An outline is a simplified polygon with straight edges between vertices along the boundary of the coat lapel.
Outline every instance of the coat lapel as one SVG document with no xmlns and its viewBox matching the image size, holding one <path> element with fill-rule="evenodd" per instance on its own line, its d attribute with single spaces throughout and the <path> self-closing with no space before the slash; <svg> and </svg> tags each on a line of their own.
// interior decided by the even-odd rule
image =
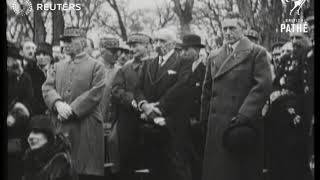
<svg viewBox="0 0 320 180">
<path fill-rule="evenodd" d="M 220 76 L 221 76 L 229 71 L 245 60 L 246 58 L 249 54 L 252 48 L 252 43 L 247 38 L 243 38 L 239 43 L 235 50 L 234 49 L 233 53 L 228 56 L 227 59 L 224 60 L 214 78 L 216 79 L 217 78 Z M 226 46 L 224 46 L 225 51 L 226 50 Z"/>
<path fill-rule="evenodd" d="M 175 63 L 177 54 L 175 53 L 177 52 L 174 52 L 163 66 L 164 67 L 162 67 L 158 70 L 160 75 L 156 77 L 156 79 L 154 83 L 154 84 L 158 82 L 167 74 L 168 74 L 168 71 L 169 69 L 172 65 L 173 64 Z"/>
<path fill-rule="evenodd" d="M 153 84 L 154 84 L 155 79 L 156 81 L 156 77 L 158 69 L 158 61 L 159 57 L 157 56 L 155 59 L 151 60 L 151 62 L 150 63 L 146 62 L 148 66 L 147 67 L 147 71 L 149 79 L 152 85 Z"/>
</svg>

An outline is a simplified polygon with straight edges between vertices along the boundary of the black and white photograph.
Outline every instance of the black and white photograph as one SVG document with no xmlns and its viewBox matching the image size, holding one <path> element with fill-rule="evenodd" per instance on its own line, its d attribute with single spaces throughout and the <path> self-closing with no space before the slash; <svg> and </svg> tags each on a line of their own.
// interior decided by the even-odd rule
<svg viewBox="0 0 320 180">
<path fill-rule="evenodd" d="M 315 70 L 314 56 L 315 0 L 6 0 L 6 57 L 7 109 L 6 113 L 7 161 L 5 172 L 7 180 L 315 180 L 314 124 Z"/>
</svg>

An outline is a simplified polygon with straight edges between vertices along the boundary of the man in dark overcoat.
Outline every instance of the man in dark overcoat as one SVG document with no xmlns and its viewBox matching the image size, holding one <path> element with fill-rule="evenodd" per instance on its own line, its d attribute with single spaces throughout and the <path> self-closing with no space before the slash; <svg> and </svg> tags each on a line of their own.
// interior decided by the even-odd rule
<svg viewBox="0 0 320 180">
<path fill-rule="evenodd" d="M 187 107 L 186 113 L 188 113 L 191 128 L 192 140 L 194 151 L 192 158 L 192 176 L 194 180 L 196 180 L 201 176 L 203 155 L 204 145 L 204 130 L 199 124 L 200 115 L 201 99 L 202 87 L 206 68 L 204 64 L 203 59 L 199 56 L 201 48 L 206 47 L 201 43 L 201 39 L 198 35 L 192 34 L 188 34 L 184 36 L 183 35 L 181 47 L 183 48 L 182 53 L 183 58 L 189 58 L 193 61 L 192 66 L 192 72 L 190 76 L 186 87 L 186 91 L 188 94 L 185 103 L 182 103 Z"/>
<path fill-rule="evenodd" d="M 133 54 L 133 59 L 129 60 L 122 68 L 118 70 L 112 85 L 112 101 L 113 117 L 117 127 L 118 137 L 119 142 L 120 162 L 120 173 L 121 179 L 128 179 L 132 178 L 133 172 L 137 167 L 139 159 L 137 151 L 138 151 L 138 126 L 140 122 L 140 115 L 139 111 L 137 107 L 137 103 L 134 98 L 134 93 L 137 87 L 139 79 L 139 75 L 141 71 L 142 64 L 148 53 L 148 47 L 151 42 L 151 38 L 144 34 L 137 33 L 131 34 L 128 38 L 128 44 L 130 47 Z"/>
<path fill-rule="evenodd" d="M 203 86 L 200 122 L 206 122 L 207 130 L 203 169 L 203 180 L 210 180 L 214 179 L 221 180 L 256 180 L 263 179 L 264 154 L 263 151 L 263 122 L 258 119 L 261 109 L 265 102 L 271 90 L 272 84 L 271 72 L 269 64 L 269 57 L 266 50 L 262 47 L 253 43 L 243 35 L 244 23 L 238 14 L 233 14 L 229 13 L 222 22 L 224 38 L 224 44 L 216 53 L 211 55 L 208 62 Z M 232 127 L 240 127 L 245 126 L 250 130 L 237 132 L 248 132 L 248 136 L 240 136 L 258 140 L 252 142 L 252 148 L 248 148 L 246 153 L 242 150 L 247 148 L 241 144 L 232 146 L 232 140 L 239 136 L 228 136 L 232 138 L 223 138 L 225 133 Z M 255 137 L 253 131 L 258 133 Z"/>
<path fill-rule="evenodd" d="M 151 126 L 145 126 L 146 128 L 142 130 L 144 141 L 145 162 L 151 174 L 151 179 L 183 180 L 187 180 L 191 179 L 191 175 L 189 155 L 190 145 L 189 121 L 184 108 L 181 108 L 182 99 L 185 98 L 183 87 L 187 81 L 191 73 L 191 67 L 192 61 L 187 59 L 182 59 L 175 51 L 175 34 L 171 31 L 167 29 L 162 29 L 155 33 L 154 48 L 158 53 L 158 57 L 147 61 L 142 68 L 139 85 L 137 90 L 136 97 L 139 110 L 148 117 L 147 123 Z"/>
<path fill-rule="evenodd" d="M 97 179 L 104 174 L 104 150 L 103 127 L 103 123 L 101 111 L 99 104 L 102 98 L 103 92 L 105 85 L 104 81 L 105 75 L 104 65 L 100 62 L 90 57 L 84 50 L 86 44 L 85 31 L 81 29 L 71 27 L 65 29 L 62 39 L 65 44 L 64 51 L 71 56 L 71 60 L 61 61 L 55 64 L 53 70 L 48 74 L 45 82 L 42 87 L 43 96 L 48 109 L 52 111 L 52 115 L 57 125 L 58 131 L 63 133 L 67 136 L 71 143 L 71 156 L 74 167 L 80 179 Z"/>
</svg>

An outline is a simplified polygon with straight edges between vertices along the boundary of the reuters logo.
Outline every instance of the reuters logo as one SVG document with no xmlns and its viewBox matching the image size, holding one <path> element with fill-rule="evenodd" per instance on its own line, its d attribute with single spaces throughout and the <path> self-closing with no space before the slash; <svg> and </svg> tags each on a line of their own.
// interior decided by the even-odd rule
<svg viewBox="0 0 320 180">
<path fill-rule="evenodd" d="M 18 1 L 19 0 L 15 1 L 11 4 L 11 6 L 16 15 L 24 16 L 30 14 L 32 11 L 33 10 L 32 5 L 30 1 L 31 0 L 23 0 L 19 5 Z"/>
</svg>

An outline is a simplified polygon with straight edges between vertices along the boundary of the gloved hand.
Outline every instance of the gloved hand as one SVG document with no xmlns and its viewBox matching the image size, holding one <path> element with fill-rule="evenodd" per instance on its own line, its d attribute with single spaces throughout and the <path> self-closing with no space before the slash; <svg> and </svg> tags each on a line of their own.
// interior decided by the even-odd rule
<svg viewBox="0 0 320 180">
<path fill-rule="evenodd" d="M 73 114 L 72 109 L 67 103 L 61 101 L 57 101 L 55 104 L 55 106 L 59 116 L 58 117 L 60 116 L 62 120 L 63 119 L 67 119 Z"/>
<path fill-rule="evenodd" d="M 238 115 L 232 118 L 229 124 L 230 128 L 231 127 L 242 124 L 246 124 L 250 122 L 249 118 L 248 118 L 245 116 L 241 114 L 238 114 Z"/>
</svg>

